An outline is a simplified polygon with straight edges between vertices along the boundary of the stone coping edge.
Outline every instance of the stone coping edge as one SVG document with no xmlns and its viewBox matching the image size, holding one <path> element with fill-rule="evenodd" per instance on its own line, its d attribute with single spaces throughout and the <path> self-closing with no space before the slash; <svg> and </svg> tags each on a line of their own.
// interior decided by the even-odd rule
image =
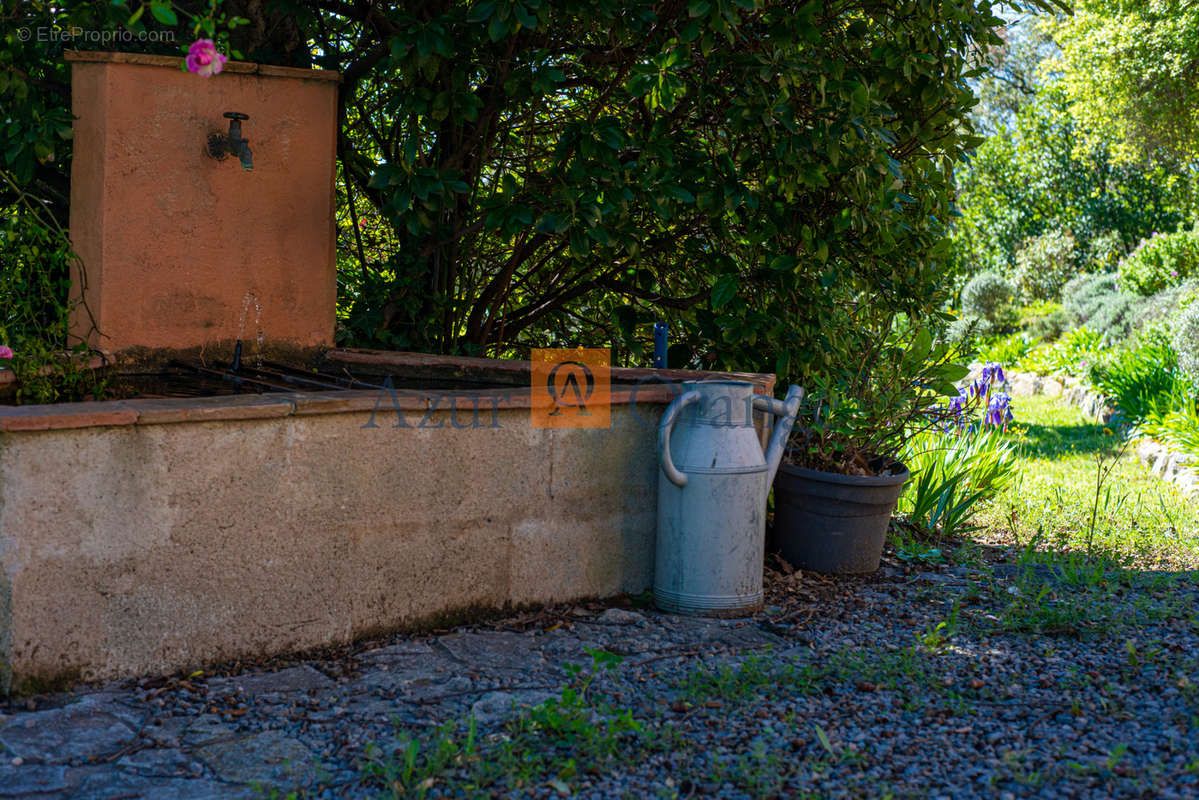
<svg viewBox="0 0 1199 800">
<path fill-rule="evenodd" d="M 0 432 L 23 432 L 95 427 L 260 419 L 317 414 L 365 412 L 375 410 L 384 415 L 395 410 L 410 411 L 464 410 L 486 414 L 498 409 L 549 408 L 551 400 L 540 395 L 534 399 L 528 385 L 466 390 L 386 390 L 347 390 L 178 398 L 156 398 L 19 406 L 0 406 Z M 777 378 L 773 374 L 613 367 L 611 379 L 627 383 L 611 387 L 608 400 L 614 405 L 645 403 L 667 405 L 676 395 L 673 382 L 710 379 L 741 380 L 753 384 L 755 393 L 771 395 Z M 501 374 L 528 376 L 530 361 L 437 355 L 424 353 L 336 348 L 325 353 L 325 357 L 337 361 L 393 366 L 475 369 Z M 106 354 L 100 360 L 109 364 L 112 357 Z"/>
<path fill-rule="evenodd" d="M 451 356 L 405 351 L 391 351 L 354 348 L 334 348 L 325 353 L 326 359 L 350 363 L 413 367 L 474 369 L 525 376 L 529 375 L 532 363 L 527 360 L 456 356 Z M 773 392 L 776 382 L 776 375 L 769 373 L 726 372 L 705 370 L 611 367 L 612 379 L 638 382 L 656 379 L 663 381 L 716 380 L 740 380 L 753 384 L 759 393 L 769 394 Z"/>
<path fill-rule="evenodd" d="M 172 56 L 101 51 L 68 50 L 63 53 L 64 60 L 71 62 L 93 62 L 179 68 L 184 60 L 183 56 Z M 225 63 L 221 73 L 246 74 L 254 74 L 262 76 L 340 82 L 342 78 L 339 72 L 331 70 L 320 70 L 277 66 L 229 60 Z"/>
<path fill-rule="evenodd" d="M 378 412 L 381 427 L 392 427 L 386 418 L 397 410 L 426 412 L 444 410 L 464 410 L 486 415 L 497 409 L 547 408 L 551 401 L 542 397 L 533 398 L 529 389 L 513 388 L 468 391 L 425 391 L 396 389 L 393 396 L 384 390 L 356 390 L 219 396 L 200 398 L 138 399 L 22 406 L 0 407 L 0 432 L 28 432 L 109 426 L 122 426 L 261 419 L 336 413 Z M 650 404 L 665 405 L 676 395 L 667 385 L 650 385 L 631 389 L 615 388 L 609 393 L 612 405 Z"/>
</svg>

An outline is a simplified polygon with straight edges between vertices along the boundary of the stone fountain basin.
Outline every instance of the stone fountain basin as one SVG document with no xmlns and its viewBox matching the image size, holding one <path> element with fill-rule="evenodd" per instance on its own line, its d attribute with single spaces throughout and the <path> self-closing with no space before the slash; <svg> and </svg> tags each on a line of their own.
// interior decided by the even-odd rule
<svg viewBox="0 0 1199 800">
<path fill-rule="evenodd" d="M 373 390 L 120 401 L 0 408 L 0 668 L 6 690 L 31 691 L 82 681 L 166 672 L 345 643 L 360 637 L 437 624 L 512 607 L 642 591 L 652 584 L 657 480 L 655 426 L 673 391 L 658 380 L 627 387 L 650 371 L 614 369 L 610 430 L 531 428 L 529 389 L 512 386 L 512 376 L 528 363 L 370 352 L 346 358 L 496 375 L 498 388 L 438 393 L 397 390 L 395 402 Z M 658 379 L 685 380 L 729 374 L 662 371 Z M 773 375 L 741 375 L 769 394 Z M 398 427 L 397 403 L 408 427 Z"/>
</svg>

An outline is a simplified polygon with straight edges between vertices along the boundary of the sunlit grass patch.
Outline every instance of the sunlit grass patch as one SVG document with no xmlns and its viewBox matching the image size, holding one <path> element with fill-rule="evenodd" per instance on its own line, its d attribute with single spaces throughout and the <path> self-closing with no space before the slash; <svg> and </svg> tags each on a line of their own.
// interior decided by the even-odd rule
<svg viewBox="0 0 1199 800">
<path fill-rule="evenodd" d="M 1017 421 L 1009 433 L 1018 444 L 1022 467 L 1016 480 L 991 502 L 980 505 L 977 521 L 987 529 L 975 537 L 989 542 L 1013 545 L 1051 559 L 1062 553 L 1081 553 L 1108 561 L 1113 566 L 1135 569 L 1193 569 L 1199 566 L 1199 502 L 1186 499 L 1176 487 L 1149 474 L 1137 461 L 1131 446 L 1124 446 L 1119 430 L 1090 422 L 1062 400 L 1029 396 L 1018 400 Z"/>
</svg>

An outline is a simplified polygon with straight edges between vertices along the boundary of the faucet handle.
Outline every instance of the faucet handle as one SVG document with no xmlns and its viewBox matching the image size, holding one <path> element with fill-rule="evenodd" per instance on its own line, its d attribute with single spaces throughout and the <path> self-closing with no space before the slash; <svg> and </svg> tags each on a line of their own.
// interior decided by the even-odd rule
<svg viewBox="0 0 1199 800">
<path fill-rule="evenodd" d="M 239 112 L 225 112 L 222 117 L 232 120 L 249 120 L 249 115 Z"/>
</svg>

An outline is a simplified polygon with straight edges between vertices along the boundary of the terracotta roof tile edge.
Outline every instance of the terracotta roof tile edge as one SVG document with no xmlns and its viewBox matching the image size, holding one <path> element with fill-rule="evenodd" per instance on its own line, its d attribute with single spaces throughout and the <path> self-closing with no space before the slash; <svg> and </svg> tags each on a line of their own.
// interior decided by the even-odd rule
<svg viewBox="0 0 1199 800">
<path fill-rule="evenodd" d="M 172 56 L 102 51 L 66 50 L 63 54 L 64 60 L 71 62 L 87 62 L 110 63 L 150 66 L 178 67 L 183 61 L 183 56 Z M 221 71 L 236 74 L 256 74 L 269 77 L 282 77 L 337 82 L 341 82 L 342 78 L 339 71 L 297 68 L 236 61 L 227 61 Z"/>
</svg>

